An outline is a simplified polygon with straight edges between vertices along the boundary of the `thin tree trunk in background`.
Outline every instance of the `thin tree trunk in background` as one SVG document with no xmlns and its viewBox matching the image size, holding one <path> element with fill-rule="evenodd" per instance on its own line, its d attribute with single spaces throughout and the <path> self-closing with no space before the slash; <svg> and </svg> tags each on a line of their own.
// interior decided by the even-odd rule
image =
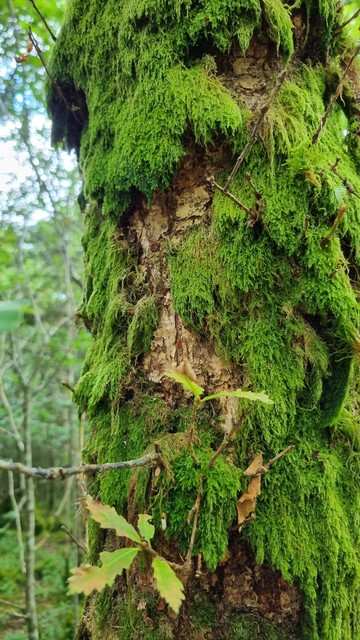
<svg viewBox="0 0 360 640">
<path fill-rule="evenodd" d="M 35 568 L 35 490 L 33 478 L 25 478 L 25 484 L 26 506 L 26 526 L 25 533 L 26 537 L 25 550 L 25 561 L 26 573 L 25 578 L 27 626 L 29 640 L 39 640 L 38 620 L 37 616 L 36 595 Z M 31 399 L 29 396 L 29 390 L 25 388 L 23 394 L 23 425 L 25 446 L 24 459 L 25 464 L 32 464 L 32 453 L 31 414 Z"/>
</svg>

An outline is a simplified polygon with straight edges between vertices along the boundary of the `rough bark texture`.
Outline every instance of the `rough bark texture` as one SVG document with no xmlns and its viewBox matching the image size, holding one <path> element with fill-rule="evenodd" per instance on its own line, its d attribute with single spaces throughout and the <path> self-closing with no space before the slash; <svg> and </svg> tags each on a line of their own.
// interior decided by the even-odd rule
<svg viewBox="0 0 360 640">
<path fill-rule="evenodd" d="M 57 84 L 48 97 L 54 120 L 53 138 L 77 149 L 84 178 L 85 251 L 87 282 L 81 314 L 94 339 L 74 395 L 81 412 L 86 411 L 92 428 L 84 460 L 100 463 L 139 457 L 158 444 L 163 454 L 163 468 L 113 472 L 95 479 L 89 491 L 135 521 L 137 512 L 151 513 L 157 528 L 156 546 L 164 556 L 178 563 L 186 555 L 192 530 L 186 520 L 202 482 L 203 490 L 193 554 L 194 569 L 186 585 L 186 600 L 177 619 L 158 597 L 149 572 L 132 571 L 111 589 L 88 597 L 78 639 L 178 638 L 244 640 L 254 637 L 341 640 L 359 639 L 359 424 L 355 374 L 360 344 L 358 286 L 360 201 L 339 175 L 359 193 L 358 160 L 358 77 L 354 66 L 345 78 L 341 101 L 331 112 L 315 145 L 310 143 L 354 48 L 345 33 L 331 35 L 344 16 L 334 0 L 299 3 L 292 13 L 278 0 L 205 0 L 201 3 L 138 1 L 71 0 L 49 71 Z M 273 407 L 257 404 L 249 411 L 235 439 L 209 469 L 208 462 L 243 408 L 233 400 L 214 401 L 195 413 L 195 435 L 191 443 L 192 401 L 164 372 L 188 362 L 206 393 L 238 388 L 266 391 L 275 403 Z M 241 474 L 260 448 L 267 460 L 292 443 L 296 448 L 266 473 L 256 508 L 256 519 L 239 533 L 234 531 L 237 500 L 247 485 Z M 214 181 L 223 186 L 286 65 L 288 77 L 267 111 L 256 138 L 228 191 L 250 211 L 214 188 Z M 115 548 L 119 542 L 90 524 L 90 561 L 97 562 L 99 550 Z M 161 516 L 166 512 L 167 532 L 161 532 Z M 250 173 L 257 195 L 244 173 Z"/>
</svg>

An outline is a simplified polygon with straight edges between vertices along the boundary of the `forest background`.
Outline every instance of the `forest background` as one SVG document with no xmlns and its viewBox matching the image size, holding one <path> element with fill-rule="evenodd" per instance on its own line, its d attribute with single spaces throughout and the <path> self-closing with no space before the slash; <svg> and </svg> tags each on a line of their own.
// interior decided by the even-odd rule
<svg viewBox="0 0 360 640">
<path fill-rule="evenodd" d="M 75 158 L 60 150 L 51 150 L 50 127 L 45 104 L 45 69 L 35 50 L 27 52 L 29 27 L 47 60 L 53 42 L 49 31 L 58 32 L 65 7 L 65 1 L 32 3 L 27 0 L 4 0 L 0 8 L 0 305 L 3 312 L 0 337 L 0 457 L 5 460 L 25 461 L 47 467 L 78 463 L 86 422 L 78 419 L 77 410 L 72 404 L 71 391 L 60 382 L 65 380 L 71 388 L 79 375 L 89 336 L 77 321 L 76 312 L 82 293 L 81 213 L 77 200 L 81 187 Z M 79 550 L 62 527 L 80 537 L 77 513 L 78 486 L 73 478 L 66 481 L 41 481 L 33 485 L 35 501 L 35 595 L 38 609 L 40 637 L 44 640 L 67 640 L 73 637 L 79 610 L 78 598 L 66 595 L 69 568 L 79 563 Z M 28 523 L 24 498 L 29 495 L 29 482 L 0 471 L 0 639 L 21 640 L 27 638 L 24 558 Z M 7 330 L 18 315 L 18 321 L 11 331 Z M 46 15 L 47 29 L 38 11 Z"/>
<path fill-rule="evenodd" d="M 46 114 L 44 85 L 46 70 L 36 51 L 27 51 L 29 26 L 46 62 L 49 57 L 54 33 L 58 33 L 65 8 L 65 0 L 50 3 L 43 0 L 4 0 L 0 10 L 0 262 L 0 303 L 13 303 L 7 308 L 14 318 L 21 311 L 16 327 L 0 333 L 0 458 L 10 460 L 24 460 L 24 451 L 28 452 L 34 465 L 48 467 L 78 463 L 86 428 L 84 416 L 79 419 L 71 398 L 71 388 L 78 377 L 89 338 L 86 332 L 76 320 L 76 311 L 82 296 L 81 206 L 81 186 L 75 158 L 50 148 L 50 124 Z M 72 543 L 63 526 L 76 538 L 83 537 L 77 504 L 81 488 L 73 478 L 63 482 L 38 481 L 35 492 L 35 591 L 39 615 L 39 627 L 42 640 L 71 640 L 79 613 L 79 598 L 66 595 L 69 568 L 78 564 L 81 551 Z M 24 544 L 27 523 L 24 495 L 31 490 L 31 482 L 26 488 L 24 479 L 0 471 L 0 640 L 22 640 L 27 638 L 25 599 Z M 356 1 L 346 4 L 348 15 L 352 15 L 360 4 Z M 358 37 L 358 19 L 349 26 Z M 45 15 L 48 29 L 38 13 Z"/>
</svg>

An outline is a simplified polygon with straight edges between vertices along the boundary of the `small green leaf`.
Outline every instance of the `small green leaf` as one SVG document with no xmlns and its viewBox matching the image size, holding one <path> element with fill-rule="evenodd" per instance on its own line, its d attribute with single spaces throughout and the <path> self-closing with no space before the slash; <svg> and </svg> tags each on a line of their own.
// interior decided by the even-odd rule
<svg viewBox="0 0 360 640">
<path fill-rule="evenodd" d="M 175 613 L 178 613 L 182 602 L 185 598 L 184 592 L 184 586 L 168 563 L 162 558 L 157 557 L 152 561 L 152 565 L 157 588 L 160 594 L 165 600 Z"/>
<path fill-rule="evenodd" d="M 274 404 L 274 401 L 270 399 L 268 395 L 264 392 L 256 393 L 249 391 L 243 391 L 240 389 L 233 391 L 222 391 L 212 395 L 207 396 L 201 399 L 201 402 L 205 402 L 209 400 L 216 399 L 223 397 L 236 397 L 252 401 L 252 402 L 259 401 L 270 405 Z"/>
<path fill-rule="evenodd" d="M 99 555 L 102 562 L 102 567 L 88 565 L 84 564 L 71 570 L 74 575 L 69 578 L 69 594 L 78 593 L 85 593 L 86 596 L 94 590 L 100 591 L 107 585 L 111 587 L 116 576 L 121 574 L 125 568 L 125 570 L 129 569 L 135 557 L 141 548 L 123 548 L 112 552 L 103 552 Z"/>
<path fill-rule="evenodd" d="M 153 537 L 155 532 L 155 528 L 154 525 L 150 524 L 151 516 L 146 514 L 139 514 L 138 521 L 138 530 L 143 538 L 149 543 Z"/>
<path fill-rule="evenodd" d="M 189 391 L 196 397 L 194 398 L 199 398 L 204 391 L 205 390 L 192 380 L 185 375 L 176 371 L 166 371 L 164 375 L 175 380 L 183 386 L 184 390 Z"/>
<path fill-rule="evenodd" d="M 101 528 L 107 529 L 111 528 L 115 529 L 117 535 L 128 538 L 138 544 L 141 544 L 141 538 L 132 525 L 122 516 L 118 514 L 114 508 L 96 501 L 90 496 L 88 496 L 86 502 L 89 510 L 93 519 L 100 524 Z"/>
</svg>

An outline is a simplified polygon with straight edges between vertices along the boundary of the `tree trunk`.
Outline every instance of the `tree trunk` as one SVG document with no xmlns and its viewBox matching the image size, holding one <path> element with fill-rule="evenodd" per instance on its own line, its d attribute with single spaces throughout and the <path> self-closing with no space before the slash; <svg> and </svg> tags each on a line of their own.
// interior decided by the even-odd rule
<svg viewBox="0 0 360 640">
<path fill-rule="evenodd" d="M 159 445 L 163 463 L 157 468 L 112 472 L 96 477 L 88 491 L 135 522 L 138 512 L 150 513 L 157 528 L 156 547 L 167 559 L 180 563 L 190 550 L 193 563 L 180 616 L 174 617 L 158 596 L 149 573 L 138 568 L 110 588 L 88 597 L 78 639 L 197 638 L 237 640 L 250 638 L 351 640 L 359 638 L 359 425 L 355 375 L 360 343 L 358 289 L 360 181 L 356 171 L 359 157 L 358 85 L 352 43 L 345 29 L 336 30 L 345 18 L 336 0 L 298 2 L 290 14 L 280 0 L 217 0 L 174 4 L 107 0 L 71 1 L 49 70 L 54 80 L 49 98 L 55 143 L 63 140 L 78 151 L 84 181 L 85 253 L 87 280 L 81 315 L 94 338 L 74 395 L 80 411 L 86 411 L 92 428 L 84 460 L 102 462 L 136 458 Z M 241 474 L 260 449 L 266 462 L 291 444 L 295 448 L 272 465 L 264 478 L 254 518 L 238 531 L 236 503 L 249 484 Z M 190 395 L 163 373 L 177 367 L 195 377 L 208 394 L 240 388 L 269 394 L 274 406 L 229 398 L 213 399 L 194 414 Z M 90 523 L 90 561 L 97 562 L 99 551 L 119 546 L 119 542 Z M 213 464 L 208 464 L 224 437 L 240 423 L 235 434 Z M 189 516 L 202 486 L 196 532 Z"/>
</svg>

